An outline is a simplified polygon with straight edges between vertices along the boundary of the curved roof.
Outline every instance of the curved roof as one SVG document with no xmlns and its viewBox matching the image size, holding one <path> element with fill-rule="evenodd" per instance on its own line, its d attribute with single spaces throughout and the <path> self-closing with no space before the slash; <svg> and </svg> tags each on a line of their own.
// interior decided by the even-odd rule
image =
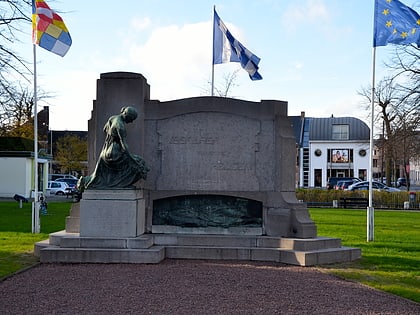
<svg viewBox="0 0 420 315">
<path fill-rule="evenodd" d="M 370 130 L 366 123 L 365 123 L 359 119 L 352 117 L 332 117 L 328 118 L 312 118 L 310 125 L 309 140 L 332 140 L 332 125 L 349 125 L 349 140 L 370 140 Z"/>
</svg>

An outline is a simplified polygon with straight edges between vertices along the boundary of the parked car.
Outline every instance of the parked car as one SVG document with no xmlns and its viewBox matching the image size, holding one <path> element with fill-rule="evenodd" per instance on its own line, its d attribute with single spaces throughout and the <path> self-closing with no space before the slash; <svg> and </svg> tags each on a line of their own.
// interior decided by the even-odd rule
<svg viewBox="0 0 420 315">
<path fill-rule="evenodd" d="M 49 179 L 50 181 L 54 181 L 61 178 L 70 178 L 78 180 L 76 179 L 78 178 L 74 176 L 69 174 L 49 174 Z"/>
<path fill-rule="evenodd" d="M 357 182 L 362 181 L 358 178 L 352 177 L 332 177 L 328 179 L 326 188 L 329 189 L 334 189 L 338 181 L 349 180 L 354 180 L 352 181 Z"/>
<path fill-rule="evenodd" d="M 393 187 L 389 187 L 382 183 L 376 181 L 372 181 L 372 189 L 381 191 L 394 192 L 401 191 L 398 189 Z M 353 184 L 348 187 L 348 190 L 352 191 L 359 190 L 369 190 L 369 181 L 362 181 Z"/>
<path fill-rule="evenodd" d="M 75 188 L 77 184 L 78 180 L 79 179 L 69 178 L 61 178 L 54 180 L 57 182 L 66 182 L 69 186 L 71 188 Z"/>
<path fill-rule="evenodd" d="M 335 186 L 334 189 L 337 190 L 347 190 L 349 186 L 353 184 L 358 181 L 352 180 L 339 180 Z"/>
<path fill-rule="evenodd" d="M 49 181 L 48 184 L 48 189 L 50 190 L 50 194 L 57 195 L 65 195 L 67 191 L 68 188 L 70 188 L 66 182 L 53 181 Z"/>
<path fill-rule="evenodd" d="M 397 181 L 397 185 L 395 186 L 399 187 L 403 186 L 407 186 L 406 178 L 398 178 Z"/>
</svg>

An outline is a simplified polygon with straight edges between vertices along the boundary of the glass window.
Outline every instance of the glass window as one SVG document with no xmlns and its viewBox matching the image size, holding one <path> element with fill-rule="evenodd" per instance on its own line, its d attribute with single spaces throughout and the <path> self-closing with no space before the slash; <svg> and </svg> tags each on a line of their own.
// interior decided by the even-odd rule
<svg viewBox="0 0 420 315">
<path fill-rule="evenodd" d="M 349 140 L 349 125 L 332 125 L 332 140 Z"/>
</svg>

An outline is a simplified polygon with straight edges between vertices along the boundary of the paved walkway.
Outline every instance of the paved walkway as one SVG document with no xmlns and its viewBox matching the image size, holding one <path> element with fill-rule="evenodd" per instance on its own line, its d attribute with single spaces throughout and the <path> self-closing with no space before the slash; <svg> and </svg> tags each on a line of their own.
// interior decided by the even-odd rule
<svg viewBox="0 0 420 315">
<path fill-rule="evenodd" d="M 168 259 L 159 264 L 41 264 L 6 279 L 0 282 L 0 314 L 161 314 L 318 314 L 326 314 L 355 315 L 359 314 L 420 315 L 420 304 L 355 283 L 338 279 L 315 268 L 288 266 L 273 263 L 195 260 L 172 260 Z"/>
</svg>

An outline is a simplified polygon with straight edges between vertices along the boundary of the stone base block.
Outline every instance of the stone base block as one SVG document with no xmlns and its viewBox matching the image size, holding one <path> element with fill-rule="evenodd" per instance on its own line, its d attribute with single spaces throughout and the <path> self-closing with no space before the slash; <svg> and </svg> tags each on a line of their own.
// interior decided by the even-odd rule
<svg viewBox="0 0 420 315">
<path fill-rule="evenodd" d="M 80 204 L 78 201 L 77 203 L 73 203 L 70 211 L 70 215 L 66 218 L 66 232 L 73 233 L 79 233 L 80 231 Z"/>
<path fill-rule="evenodd" d="M 66 216 L 66 231 L 70 233 L 78 233 L 80 230 L 80 218 L 68 216 L 67 218 Z"/>
<path fill-rule="evenodd" d="M 84 193 L 83 198 L 80 202 L 80 237 L 135 237 L 144 233 L 145 229 L 145 203 L 143 197 L 142 191 L 137 189 L 130 190 L 89 190 Z"/>
<path fill-rule="evenodd" d="M 161 262 L 165 257 L 165 251 L 164 247 L 158 247 L 156 246 L 149 249 L 117 249 L 95 248 L 59 248 L 49 247 L 41 250 L 40 261 L 44 263 L 148 263 L 148 264 Z"/>
<path fill-rule="evenodd" d="M 215 235 L 175 234 L 146 234 L 133 238 L 125 238 L 81 237 L 77 234 L 60 231 L 50 235 L 49 241 L 35 243 L 35 254 L 40 257 L 41 262 L 58 263 L 157 263 L 166 258 L 177 259 L 202 259 L 264 261 L 276 262 L 304 266 L 310 266 L 353 261 L 361 257 L 361 250 L 357 248 L 342 247 L 339 239 L 329 238 L 301 239 L 244 235 Z"/>
<path fill-rule="evenodd" d="M 165 233 L 173 234 L 176 233 L 182 234 L 211 235 L 262 235 L 262 228 L 258 227 L 231 227 L 227 228 L 219 227 L 183 227 L 179 226 L 159 225 L 152 225 L 152 233 L 158 233 L 156 234 Z"/>
</svg>

